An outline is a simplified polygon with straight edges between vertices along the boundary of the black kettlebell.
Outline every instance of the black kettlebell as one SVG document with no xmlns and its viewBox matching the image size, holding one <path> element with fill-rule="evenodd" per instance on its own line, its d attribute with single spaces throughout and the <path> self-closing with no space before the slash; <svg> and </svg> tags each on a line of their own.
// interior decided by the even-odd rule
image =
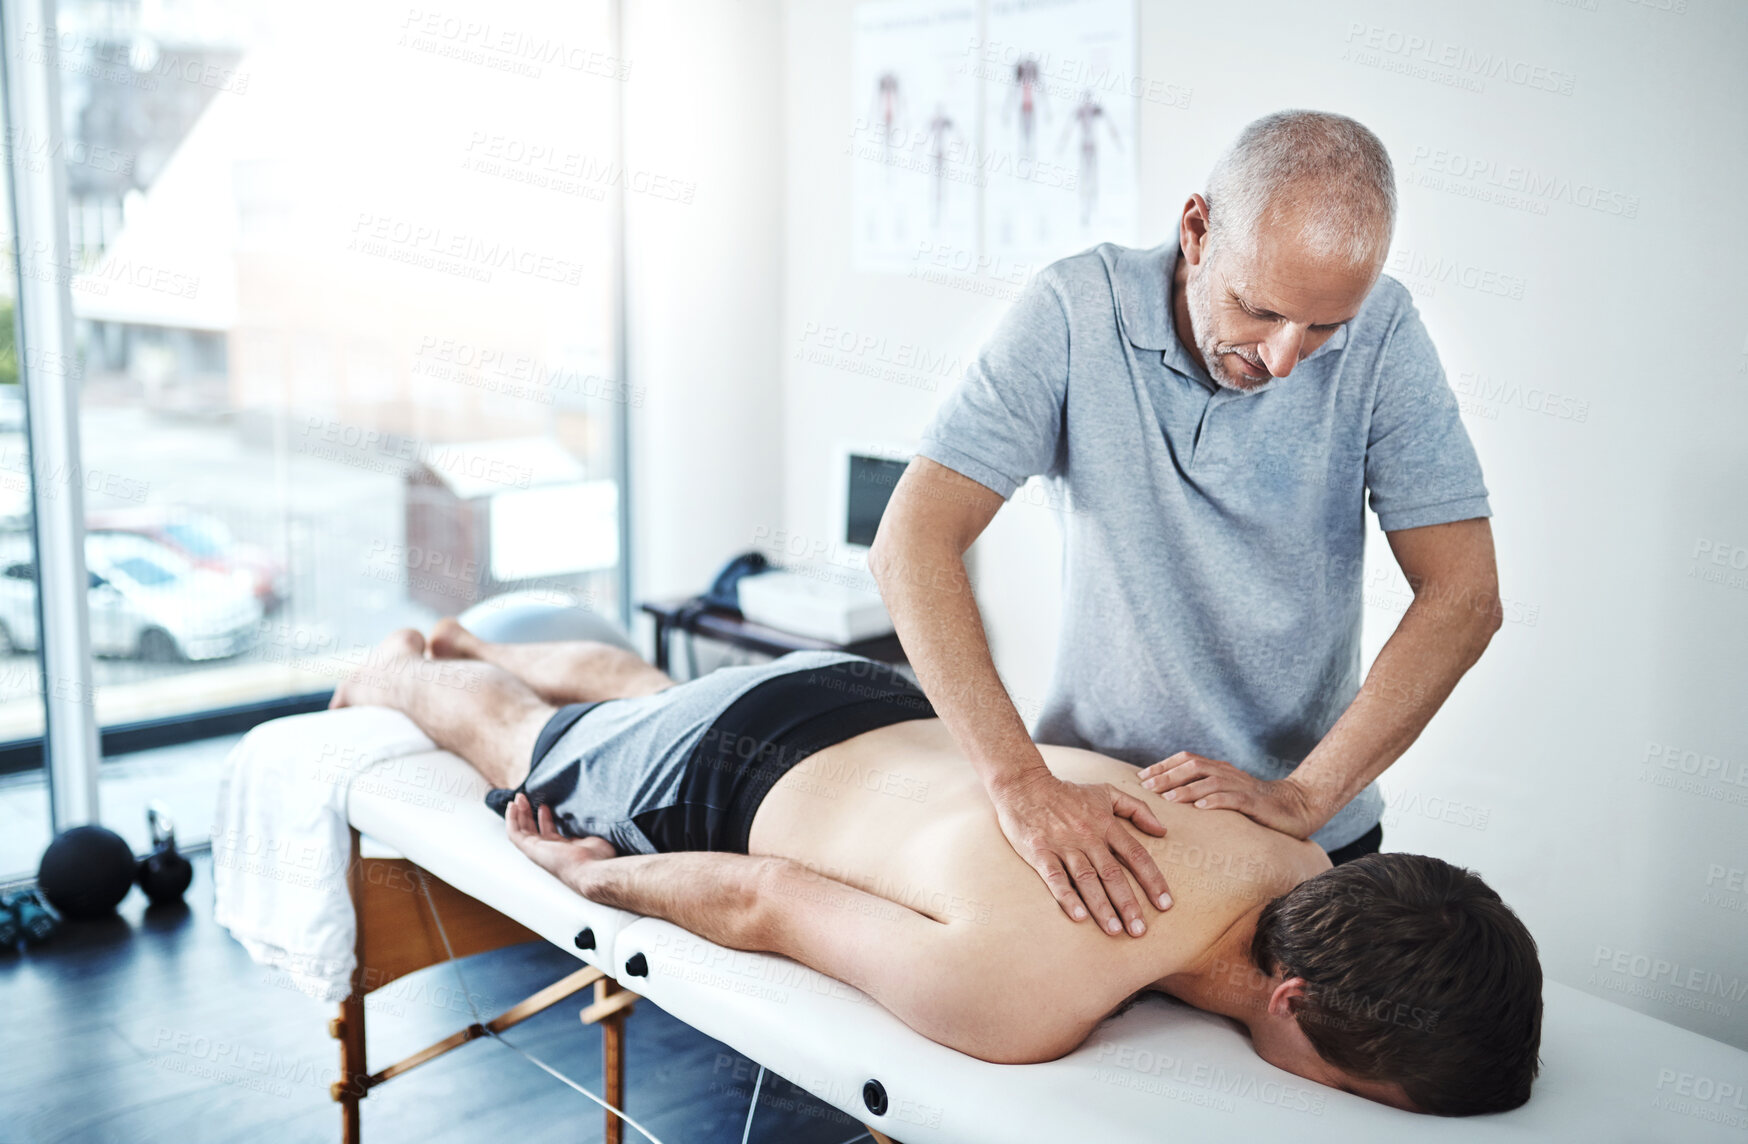
<svg viewBox="0 0 1748 1144">
<path fill-rule="evenodd" d="M 136 882 L 153 904 L 162 905 L 180 901 L 191 883 L 193 876 L 192 864 L 177 851 L 171 818 L 161 803 L 153 802 L 148 806 L 147 815 L 153 849 L 147 856 L 139 860 L 135 877 Z"/>
</svg>

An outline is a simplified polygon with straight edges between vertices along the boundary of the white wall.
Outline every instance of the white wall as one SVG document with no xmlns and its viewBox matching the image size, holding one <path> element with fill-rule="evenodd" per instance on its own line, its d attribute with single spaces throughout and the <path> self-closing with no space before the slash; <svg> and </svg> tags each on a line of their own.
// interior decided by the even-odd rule
<svg viewBox="0 0 1748 1144">
<path fill-rule="evenodd" d="M 783 19 L 779 0 L 737 0 L 733 4 L 682 0 L 626 0 L 626 167 L 632 175 L 665 177 L 649 186 L 693 185 L 691 202 L 651 192 L 627 195 L 628 350 L 630 376 L 643 398 L 631 411 L 634 601 L 698 591 L 729 555 L 749 548 L 753 527 L 774 520 L 781 502 L 781 369 L 778 331 L 783 247 Z"/>
<path fill-rule="evenodd" d="M 1278 107 L 1308 106 L 1350 113 L 1378 131 L 1395 157 L 1403 203 L 1394 267 L 1411 286 L 1458 392 L 1491 489 L 1509 622 L 1421 740 L 1386 776 L 1388 847 L 1431 853 L 1475 867 L 1520 911 L 1538 938 L 1549 977 L 1748 1048 L 1748 525 L 1748 279 L 1742 272 L 1748 127 L 1748 7 L 1712 0 L 1500 0 L 1417 5 L 1367 0 L 1310 5 L 1288 0 L 1228 6 L 1142 0 L 1140 74 L 1193 89 L 1188 108 L 1141 105 L 1142 233 L 1124 237 L 1146 247 L 1169 237 L 1180 204 L 1243 123 Z M 901 381 L 871 380 L 861 367 L 905 360 L 908 350 L 968 360 L 1006 306 L 969 289 L 849 270 L 851 0 L 796 0 L 785 6 L 783 372 L 783 526 L 799 538 L 829 538 L 831 446 L 840 437 L 911 442 L 954 379 L 900 370 Z M 978 587 L 1003 677 L 1027 710 L 1044 693 L 1058 607 L 1059 540 L 1047 507 L 1009 506 L 978 546 Z M 1375 655 L 1408 597 L 1378 534 L 1369 558 L 1366 648 Z M 1453 154 L 1566 183 L 1573 194 L 1518 192 L 1527 206 L 1466 195 L 1487 180 L 1457 174 Z M 832 327 L 881 340 L 873 349 L 799 360 L 794 351 Z M 1443 82 L 1486 55 L 1509 62 L 1477 92 Z M 1666 746 L 1716 770 L 1710 777 L 1663 768 L 1654 752 Z"/>
</svg>

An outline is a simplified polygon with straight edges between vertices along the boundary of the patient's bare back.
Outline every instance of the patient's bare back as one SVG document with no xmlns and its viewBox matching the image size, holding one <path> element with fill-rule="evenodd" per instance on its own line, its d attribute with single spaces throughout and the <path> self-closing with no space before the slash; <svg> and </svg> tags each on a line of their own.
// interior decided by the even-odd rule
<svg viewBox="0 0 1748 1144">
<path fill-rule="evenodd" d="M 1078 783 L 1110 783 L 1147 802 L 1168 830 L 1164 839 L 1133 831 L 1154 856 L 1171 887 L 1175 905 L 1167 912 L 1146 907 L 1144 937 L 1106 936 L 1091 921 L 1069 921 L 1026 862 L 1009 845 L 978 777 L 939 719 L 907 721 L 858 736 L 805 759 L 777 782 L 754 817 L 750 852 L 787 858 L 818 872 L 911 908 L 951 927 L 956 939 L 977 945 L 987 970 L 1047 988 L 1060 1002 L 1100 1014 L 1161 976 L 1189 967 L 1244 913 L 1330 865 L 1321 848 L 1260 826 L 1236 812 L 1201 810 L 1167 801 L 1142 787 L 1131 764 L 1092 752 L 1067 747 L 1041 746 L 1045 762 L 1058 777 Z"/>
</svg>

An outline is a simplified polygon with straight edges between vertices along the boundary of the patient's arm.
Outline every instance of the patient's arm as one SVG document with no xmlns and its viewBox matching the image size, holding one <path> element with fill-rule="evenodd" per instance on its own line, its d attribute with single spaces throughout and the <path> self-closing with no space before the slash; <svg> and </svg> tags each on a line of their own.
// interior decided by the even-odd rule
<svg viewBox="0 0 1748 1144">
<path fill-rule="evenodd" d="M 759 909 L 774 860 L 708 852 L 693 852 L 615 857 L 612 845 L 597 837 L 569 838 L 559 832 L 549 807 L 541 806 L 535 814 L 525 793 L 519 794 L 505 810 L 510 839 L 536 863 L 589 900 L 647 916 L 660 917 L 713 942 L 738 949 L 763 949 L 765 911 Z"/>
<path fill-rule="evenodd" d="M 814 872 L 789 859 L 711 852 L 685 852 L 603 859 L 593 840 L 563 838 L 543 806 L 538 819 L 523 794 L 505 812 L 511 839 L 537 863 L 589 900 L 669 921 L 720 946 L 781 954 L 862 990 L 918 1032 L 952 1048 L 993 1062 L 1020 1063 L 1053 1059 L 1076 1046 L 1092 1028 L 1079 1014 L 1052 1012 L 1047 984 L 1020 950 L 992 948 L 986 927 L 943 924 L 890 900 Z"/>
</svg>

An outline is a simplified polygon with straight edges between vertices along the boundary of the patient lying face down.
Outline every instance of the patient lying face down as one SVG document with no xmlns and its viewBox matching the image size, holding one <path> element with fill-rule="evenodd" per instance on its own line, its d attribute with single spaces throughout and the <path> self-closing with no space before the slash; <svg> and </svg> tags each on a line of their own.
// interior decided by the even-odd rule
<svg viewBox="0 0 1748 1144">
<path fill-rule="evenodd" d="M 1431 857 L 1380 853 L 1332 869 L 1322 850 L 1230 812 L 1188 809 L 1143 788 L 1132 765 L 1089 751 L 1044 745 L 1042 755 L 1057 776 L 1142 799 L 1167 830 L 1160 838 L 1118 824 L 1151 853 L 1172 886 L 1169 909 L 1146 905 L 1144 933 L 1115 941 L 1086 921 L 1070 921 L 1003 837 L 981 782 L 922 696 L 893 671 L 854 657 L 806 652 L 676 685 L 631 655 L 598 644 L 488 645 L 449 623 L 434 632 L 429 650 L 415 633 L 396 633 L 369 668 L 337 691 L 335 704 L 386 704 L 408 712 L 435 741 L 471 761 L 493 785 L 513 842 L 537 863 L 590 900 L 668 920 L 722 946 L 783 954 L 860 989 L 927 1038 L 984 1060 L 1018 1064 L 1059 1058 L 1140 993 L 1156 990 L 1241 1023 L 1262 1059 L 1302 1077 L 1408 1110 L 1458 1116 L 1514 1108 L 1528 1100 L 1540 1039 L 1541 973 L 1534 942 L 1521 922 L 1476 875 Z M 457 675 L 440 682 L 432 658 Z"/>
</svg>

